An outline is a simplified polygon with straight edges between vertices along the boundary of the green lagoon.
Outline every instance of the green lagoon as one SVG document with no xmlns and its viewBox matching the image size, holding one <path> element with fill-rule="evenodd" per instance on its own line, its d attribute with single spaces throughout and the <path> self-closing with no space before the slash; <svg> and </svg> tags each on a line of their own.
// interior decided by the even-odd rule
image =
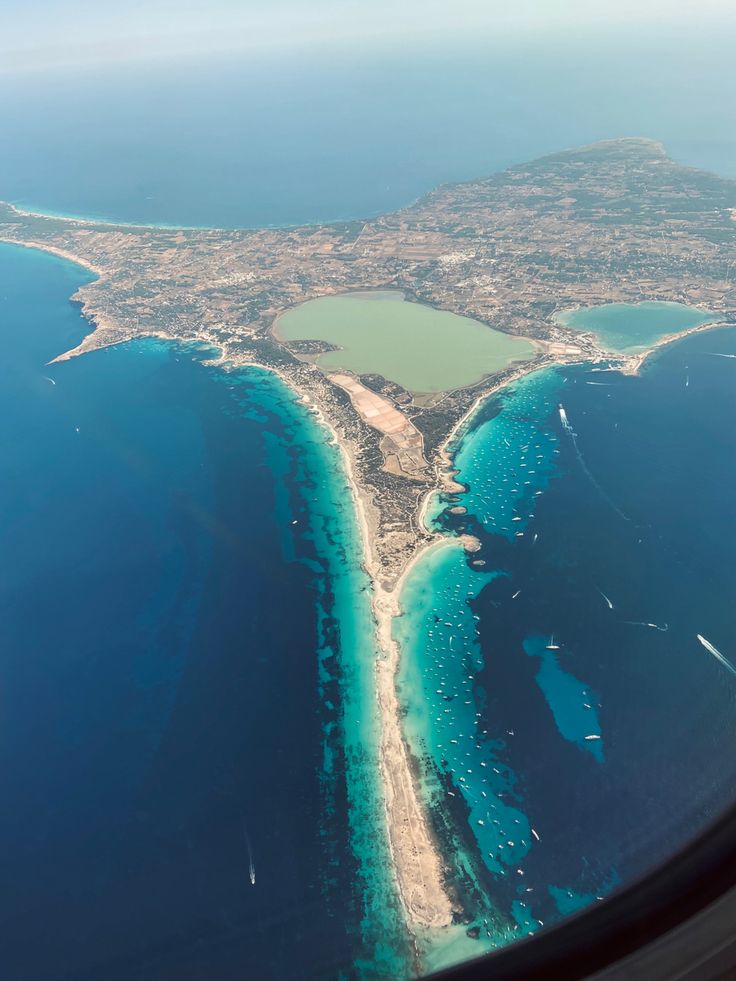
<svg viewBox="0 0 736 981">
<path fill-rule="evenodd" d="M 375 291 L 320 297 L 287 311 L 278 321 L 277 334 L 284 341 L 321 340 L 340 349 L 318 355 L 317 363 L 325 371 L 348 370 L 357 374 L 378 373 L 414 393 L 434 393 L 466 386 L 507 367 L 511 362 L 530 359 L 534 353 L 534 347 L 525 340 L 512 337 L 471 319 L 408 301 L 397 291 Z"/>
<path fill-rule="evenodd" d="M 647 347 L 663 336 L 701 325 L 716 320 L 718 315 L 679 303 L 659 301 L 647 301 L 635 304 L 616 303 L 590 307 L 583 307 L 558 313 L 554 317 L 555 322 L 567 327 L 594 332 L 606 347 L 614 351 L 631 352 Z"/>
</svg>

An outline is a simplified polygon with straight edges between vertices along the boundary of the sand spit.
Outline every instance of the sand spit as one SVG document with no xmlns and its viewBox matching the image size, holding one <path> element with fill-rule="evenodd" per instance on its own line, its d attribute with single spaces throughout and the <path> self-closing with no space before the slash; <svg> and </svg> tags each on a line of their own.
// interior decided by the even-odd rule
<svg viewBox="0 0 736 981">
<path fill-rule="evenodd" d="M 620 365 L 615 365 L 622 374 L 631 375 L 636 375 L 649 357 L 662 347 L 696 333 L 701 333 L 720 328 L 736 326 L 736 324 L 721 320 L 717 320 L 685 329 L 681 331 L 662 336 L 644 350 L 634 355 L 612 358 L 613 362 L 623 361 Z"/>
<path fill-rule="evenodd" d="M 415 939 L 451 926 L 456 909 L 446 887 L 444 869 L 451 856 L 442 856 L 432 833 L 426 807 L 414 779 L 409 752 L 402 731 L 402 714 L 395 684 L 401 652 L 392 634 L 393 620 L 401 614 L 401 591 L 409 573 L 429 549 L 463 547 L 469 554 L 478 546 L 474 539 L 451 537 L 428 529 L 424 523 L 430 498 L 438 492 L 461 493 L 465 489 L 454 480 L 453 459 L 454 443 L 483 403 L 500 390 L 532 372 L 572 361 L 573 350 L 550 352 L 543 360 L 521 366 L 480 391 L 472 406 L 452 428 L 435 457 L 434 479 L 418 505 L 418 521 L 412 529 L 412 547 L 391 568 L 379 557 L 380 519 L 371 492 L 358 475 L 355 445 L 335 422 L 331 411 L 309 387 L 300 385 L 292 370 L 283 370 L 236 352 L 199 324 L 192 324 L 192 334 L 184 338 L 185 343 L 198 342 L 223 352 L 217 362 L 240 368 L 251 365 L 275 372 L 315 413 L 340 450 L 354 501 L 364 554 L 365 567 L 373 585 L 373 606 L 377 641 L 376 694 L 381 734 L 377 750 L 385 805 L 386 825 L 398 891 L 404 908 L 407 926 Z M 627 374 L 636 374 L 651 352 L 686 335 L 728 325 L 721 321 L 695 327 L 662 338 L 645 350 L 629 357 L 596 350 L 584 353 L 577 361 L 604 362 Z M 96 327 L 78 346 L 54 359 L 59 361 L 129 339 L 121 334 L 119 324 L 104 314 L 101 318 L 85 306 L 86 286 L 74 296 L 83 304 L 82 311 Z M 106 274 L 88 261 L 45 242 L 11 240 L 10 244 L 46 251 L 83 266 L 103 278 Z M 172 335 L 137 328 L 135 336 L 157 336 L 174 341 Z M 384 422 L 398 425 L 397 417 L 384 414 Z"/>
<path fill-rule="evenodd" d="M 373 606 L 378 654 L 376 662 L 376 691 L 380 728 L 379 764 L 385 807 L 387 836 L 393 861 L 396 886 L 405 912 L 408 930 L 415 936 L 421 930 L 435 929 L 451 925 L 454 910 L 445 887 L 441 856 L 430 832 L 425 808 L 415 785 L 401 726 L 401 714 L 396 689 L 399 649 L 392 636 L 393 619 L 400 614 L 399 597 L 402 583 L 417 560 L 425 554 L 424 547 L 416 551 L 392 590 L 382 585 L 385 570 L 376 557 L 373 545 L 377 532 L 374 503 L 357 478 L 352 451 L 311 395 L 295 386 L 293 379 L 272 366 L 256 365 L 278 375 L 314 413 L 340 451 L 347 480 L 351 489 L 364 555 L 364 565 L 373 585 Z M 466 541 L 438 536 L 428 547 L 433 548 L 464 545 L 471 551 L 475 541 L 468 536 Z"/>
<path fill-rule="evenodd" d="M 430 833 L 427 817 L 412 776 L 408 752 L 402 733 L 400 708 L 396 690 L 399 649 L 392 636 L 393 619 L 400 614 L 399 599 L 401 585 L 410 568 L 424 551 L 418 550 L 393 589 L 388 591 L 381 583 L 384 571 L 374 555 L 372 545 L 375 534 L 371 517 L 372 503 L 357 480 L 351 454 L 343 441 L 337 439 L 352 492 L 365 555 L 365 567 L 373 584 L 373 602 L 378 650 L 376 665 L 376 693 L 381 731 L 379 757 L 386 812 L 388 841 L 394 864 L 395 878 L 410 931 L 420 928 L 436 928 L 449 925 L 452 921 L 453 908 L 445 888 L 441 857 Z"/>
</svg>

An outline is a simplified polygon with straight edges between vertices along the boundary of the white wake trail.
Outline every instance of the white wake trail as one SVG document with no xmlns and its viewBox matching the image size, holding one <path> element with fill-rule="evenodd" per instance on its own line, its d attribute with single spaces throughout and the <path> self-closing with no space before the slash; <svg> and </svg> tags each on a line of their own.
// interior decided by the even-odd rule
<svg viewBox="0 0 736 981">
<path fill-rule="evenodd" d="M 613 610 L 614 607 L 610 599 L 603 591 L 596 587 L 598 592 L 608 605 L 609 609 Z"/>
<path fill-rule="evenodd" d="M 577 435 L 570 422 L 565 409 L 563 405 L 559 403 L 558 407 L 560 419 L 564 429 L 570 437 L 574 447 L 576 455 L 584 472 L 605 502 L 625 521 L 630 523 L 631 519 L 621 511 L 621 510 L 603 489 L 588 468 L 586 463 L 580 451 L 577 441 Z"/>
<path fill-rule="evenodd" d="M 736 676 L 736 669 L 730 661 L 710 642 L 703 636 L 698 634 L 697 634 L 696 636 L 701 645 L 735 676 Z"/>
</svg>

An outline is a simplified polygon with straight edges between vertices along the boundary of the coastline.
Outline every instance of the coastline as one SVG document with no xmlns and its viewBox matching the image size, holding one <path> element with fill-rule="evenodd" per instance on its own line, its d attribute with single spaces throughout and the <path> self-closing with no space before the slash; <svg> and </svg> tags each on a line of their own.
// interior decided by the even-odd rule
<svg viewBox="0 0 736 981">
<path fill-rule="evenodd" d="M 450 921 L 452 912 L 446 899 L 439 874 L 439 856 L 429 840 L 420 803 L 415 794 L 401 736 L 397 703 L 386 715 L 385 706 L 390 705 L 393 671 L 381 670 L 385 653 L 379 646 L 379 655 L 375 665 L 376 679 L 374 696 L 379 709 L 380 743 L 376 748 L 380 764 L 380 781 L 387 826 L 385 833 L 393 863 L 390 875 L 407 916 L 405 924 L 415 947 L 417 929 L 438 926 Z M 257 362 L 241 362 L 232 358 L 223 346 L 214 349 L 211 341 L 202 339 L 201 343 L 220 353 L 206 362 L 230 372 L 253 368 L 275 375 L 309 412 L 324 434 L 325 440 L 337 448 L 343 473 L 352 495 L 352 505 L 361 544 L 363 565 L 373 588 L 372 605 L 375 638 L 380 644 L 381 597 L 385 592 L 380 584 L 380 565 L 370 545 L 376 533 L 375 521 L 371 519 L 372 501 L 355 475 L 355 466 L 349 447 L 312 395 L 276 366 Z M 87 345 L 87 338 L 92 338 L 97 327 L 93 319 L 81 311 L 93 329 L 76 347 L 55 357 L 50 363 L 61 362 L 86 353 L 121 344 Z M 386 787 L 394 788 L 394 797 L 402 802 L 402 807 L 407 816 L 404 829 L 398 836 L 391 831 L 397 824 L 395 812 L 387 803 Z M 60 258 L 83 267 L 90 267 L 59 251 L 24 243 L 24 247 L 36 251 L 56 254 Z M 408 872 L 407 850 L 416 852 L 419 857 Z M 172 338 L 162 334 L 147 333 L 140 338 L 157 337 L 173 344 Z M 413 883 L 415 875 L 423 883 L 423 893 L 419 895 Z M 390 633 L 391 615 L 386 622 Z"/>
<path fill-rule="evenodd" d="M 26 240 L 18 240 L 0 236 L 0 242 L 9 245 L 43 252 L 54 255 L 88 270 L 98 277 L 103 277 L 104 273 L 102 269 L 88 260 L 73 253 L 69 252 L 47 243 L 42 243 Z"/>
<path fill-rule="evenodd" d="M 122 229 L 143 231 L 150 230 L 186 232 L 199 232 L 222 231 L 224 226 L 212 225 L 180 225 L 164 223 L 141 223 L 118 220 L 110 217 L 94 217 L 39 210 L 35 206 L 27 208 L 5 200 L 5 205 L 20 217 L 57 220 L 80 227 L 102 227 L 108 230 Z M 262 230 L 275 231 L 287 231 L 297 228 L 318 228 L 370 221 L 380 216 L 384 212 L 377 212 L 373 215 L 367 214 L 326 219 L 322 221 L 315 219 L 301 223 L 273 224 L 262 224 L 250 226 L 227 226 L 223 230 L 241 233 L 250 233 Z M 421 194 L 407 205 L 402 206 L 401 211 L 409 209 L 422 198 Z"/>
<path fill-rule="evenodd" d="M 398 642 L 390 635 L 393 619 L 402 615 L 401 595 L 403 587 L 416 565 L 430 554 L 445 548 L 463 548 L 466 552 L 473 552 L 473 536 L 455 536 L 428 528 L 425 518 L 434 495 L 444 493 L 461 494 L 467 489 L 455 480 L 453 445 L 462 431 L 472 423 L 472 419 L 489 399 L 528 375 L 559 365 L 570 364 L 571 360 L 551 357 L 545 363 L 532 366 L 524 365 L 480 393 L 466 413 L 457 421 L 437 451 L 438 463 L 436 485 L 423 495 L 417 514 L 419 527 L 431 536 L 431 540 L 419 546 L 403 569 L 391 594 L 385 594 L 384 602 L 379 611 L 379 630 L 384 638 L 383 645 L 391 651 L 389 665 L 391 677 L 384 680 L 387 686 L 390 681 L 393 703 L 389 700 L 386 705 L 389 723 L 396 717 L 401 718 L 401 709 L 396 696 L 396 681 L 401 652 Z M 610 355 L 612 370 L 617 370 L 624 374 L 636 375 L 647 359 L 659 349 L 692 334 L 734 325 L 722 320 L 699 325 L 663 336 L 645 350 L 634 355 Z M 446 927 L 452 924 L 451 920 L 440 923 L 419 925 Z M 404 753 L 408 751 L 402 732 L 401 738 L 404 743 Z M 596 363 L 591 359 L 584 358 L 585 362 Z M 395 855 L 395 861 L 400 862 L 400 858 Z"/>
<path fill-rule="evenodd" d="M 180 231 L 196 231 L 209 230 L 207 226 L 182 226 L 174 225 L 144 224 L 132 222 L 118 221 L 108 217 L 102 217 L 98 218 L 45 211 L 22 207 L 7 201 L 7 207 L 20 217 L 52 219 L 83 227 L 94 227 L 105 226 L 111 230 L 120 228 L 124 229 L 145 230 L 150 228 Z"/>
<path fill-rule="evenodd" d="M 453 480 L 453 443 L 487 399 L 527 375 L 552 366 L 571 363 L 572 358 L 550 356 L 532 365 L 524 363 L 479 393 L 468 410 L 455 423 L 437 451 L 433 485 L 422 495 L 417 512 L 418 523 L 413 550 L 391 586 L 381 582 L 385 569 L 375 549 L 378 529 L 374 499 L 358 477 L 353 446 L 316 398 L 288 372 L 270 364 L 240 358 L 208 337 L 200 337 L 199 341 L 222 352 L 214 362 L 235 369 L 251 366 L 275 373 L 315 415 L 331 441 L 337 445 L 351 492 L 363 551 L 365 569 L 372 583 L 372 603 L 378 652 L 375 668 L 375 692 L 380 724 L 379 765 L 386 819 L 386 832 L 393 863 L 393 873 L 409 931 L 416 940 L 419 933 L 451 926 L 455 909 L 446 887 L 443 871 L 443 857 L 431 833 L 425 807 L 415 781 L 402 728 L 402 713 L 395 687 L 401 651 L 391 632 L 394 620 L 401 615 L 401 592 L 409 574 L 430 550 L 453 547 L 472 551 L 473 539 L 453 537 L 427 527 L 425 520 L 431 498 L 438 493 L 461 493 L 465 488 Z M 636 355 L 599 351 L 599 358 L 623 373 L 635 375 L 650 355 L 661 347 L 691 334 L 734 324 L 716 320 L 664 336 Z M 85 309 L 82 301 L 82 313 L 94 328 L 77 347 L 52 359 L 59 362 L 101 348 L 125 342 L 126 338 L 105 341 L 107 326 Z M 3 239 L 6 243 L 53 254 L 104 278 L 104 271 L 90 262 L 51 244 Z M 137 336 L 176 340 L 167 334 L 143 330 Z M 593 358 L 579 357 L 574 360 L 595 362 Z M 187 343 L 194 338 L 181 338 Z"/>
<path fill-rule="evenodd" d="M 407 750 L 401 729 L 401 715 L 395 688 L 399 651 L 391 636 L 392 619 L 399 614 L 398 595 L 406 573 L 424 553 L 422 548 L 415 550 L 393 589 L 381 585 L 381 565 L 375 553 L 376 521 L 371 519 L 372 500 L 357 478 L 350 448 L 315 399 L 285 372 L 274 366 L 254 361 L 240 362 L 221 347 L 218 363 L 233 370 L 251 366 L 274 373 L 312 412 L 328 437 L 339 449 L 346 478 L 351 490 L 364 556 L 364 565 L 373 587 L 372 601 L 379 655 L 375 667 L 377 700 L 381 733 L 379 755 L 389 846 L 394 865 L 394 877 L 410 932 L 416 940 L 416 931 L 446 926 L 452 922 L 453 909 L 445 889 L 441 870 L 442 858 L 432 838 L 412 776 Z M 82 308 L 82 312 L 95 329 L 75 348 L 59 355 L 52 362 L 60 362 L 109 345 L 86 341 L 101 327 Z M 53 254 L 87 268 L 92 266 L 62 251 L 33 243 L 23 243 L 24 247 Z M 457 545 L 457 540 L 437 535 L 433 545 Z M 166 335 L 148 333 L 139 336 L 156 336 L 171 341 Z M 212 341 L 202 338 L 202 342 L 212 346 Z"/>
<path fill-rule="evenodd" d="M 619 369 L 623 374 L 636 375 L 649 357 L 662 347 L 680 340 L 690 335 L 726 327 L 735 327 L 736 323 L 722 320 L 718 320 L 694 326 L 672 334 L 664 335 L 644 350 L 634 355 L 625 356 L 627 363 Z M 620 359 L 611 358 L 612 361 Z"/>
<path fill-rule="evenodd" d="M 401 714 L 395 684 L 400 652 L 391 632 L 394 618 L 400 614 L 399 598 L 401 586 L 410 570 L 424 554 L 424 548 L 416 549 L 391 591 L 381 584 L 380 575 L 381 567 L 372 547 L 376 524 L 371 519 L 372 501 L 356 477 L 354 461 L 350 449 L 315 401 L 274 366 L 253 365 L 274 372 L 311 411 L 339 451 L 346 479 L 352 493 L 354 510 L 363 550 L 364 567 L 372 585 L 372 604 L 378 655 L 375 665 L 375 697 L 378 708 L 380 732 L 379 763 L 386 822 L 386 835 L 393 862 L 393 876 L 406 918 L 408 930 L 416 942 L 418 930 L 443 927 L 452 924 L 453 908 L 444 886 L 441 856 L 432 838 L 414 782 L 401 726 Z M 427 547 L 457 547 L 458 540 L 438 535 Z"/>
</svg>

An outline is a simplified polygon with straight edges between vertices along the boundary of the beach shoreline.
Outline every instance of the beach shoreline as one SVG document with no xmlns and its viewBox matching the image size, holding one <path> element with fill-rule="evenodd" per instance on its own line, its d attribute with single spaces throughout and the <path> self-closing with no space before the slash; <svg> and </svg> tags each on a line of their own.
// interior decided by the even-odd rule
<svg viewBox="0 0 736 981">
<path fill-rule="evenodd" d="M 330 441 L 337 446 L 351 495 L 364 558 L 364 567 L 372 585 L 372 605 L 376 637 L 375 692 L 380 733 L 377 749 L 388 845 L 393 863 L 393 875 L 408 931 L 416 945 L 455 923 L 457 914 L 462 913 L 448 891 L 444 869 L 447 861 L 433 835 L 426 806 L 413 773 L 408 745 L 403 732 L 401 707 L 396 686 L 401 650 L 393 635 L 393 622 L 402 615 L 401 594 L 406 581 L 419 562 L 432 550 L 453 547 L 471 553 L 476 542 L 468 536 L 458 537 L 429 528 L 426 520 L 430 502 L 436 493 L 461 494 L 466 489 L 455 481 L 453 444 L 487 400 L 531 373 L 574 362 L 609 363 L 612 369 L 634 376 L 653 352 L 690 334 L 732 325 L 725 321 L 715 321 L 666 335 L 635 356 L 597 350 L 594 358 L 549 353 L 541 362 L 523 363 L 479 391 L 469 408 L 457 419 L 434 454 L 431 484 L 421 496 L 416 510 L 410 555 L 400 557 L 389 573 L 377 547 L 380 534 L 379 510 L 371 493 L 360 477 L 354 442 L 341 428 L 329 406 L 320 402 L 318 390 L 299 383 L 295 371 L 247 358 L 206 334 L 175 338 L 162 332 L 142 329 L 135 337 L 153 337 L 176 343 L 200 343 L 221 353 L 209 362 L 233 371 L 252 366 L 275 374 L 314 414 Z M 82 313 L 94 329 L 76 347 L 54 358 L 52 364 L 128 340 L 114 336 L 116 323 L 104 324 L 99 313 L 86 308 L 84 294 L 79 291 L 72 297 L 82 303 Z M 2 239 L 9 244 L 46 252 L 78 265 L 105 279 L 105 271 L 91 262 L 48 243 Z"/>
<path fill-rule="evenodd" d="M 0 236 L 0 242 L 8 245 L 42 252 L 53 255 L 86 269 L 94 274 L 98 277 L 104 277 L 104 271 L 90 261 L 74 253 L 69 252 L 47 243 L 37 242 L 26 240 L 18 240 Z"/>
<path fill-rule="evenodd" d="M 703 333 L 718 329 L 736 326 L 736 323 L 722 320 L 715 320 L 688 328 L 660 337 L 644 350 L 635 354 L 624 356 L 627 363 L 619 369 L 622 374 L 636 375 L 647 360 L 661 348 L 697 333 Z M 610 360 L 618 360 L 614 358 Z"/>
<path fill-rule="evenodd" d="M 441 855 L 433 840 L 423 806 L 414 783 L 407 748 L 401 728 L 401 715 L 395 685 L 399 656 L 398 646 L 391 636 L 393 619 L 401 613 L 398 601 L 401 585 L 414 565 L 424 554 L 423 548 L 416 549 L 393 585 L 388 588 L 383 581 L 383 567 L 374 548 L 377 531 L 373 501 L 357 476 L 354 457 L 349 444 L 312 394 L 286 372 L 275 366 L 255 361 L 242 361 L 221 345 L 214 345 L 210 338 L 201 338 L 199 342 L 221 352 L 214 361 L 229 371 L 252 367 L 274 373 L 313 414 L 329 439 L 339 450 L 346 479 L 351 491 L 364 557 L 364 567 L 370 579 L 373 591 L 372 602 L 378 654 L 375 667 L 375 695 L 378 708 L 380 732 L 379 762 L 386 819 L 386 833 L 393 862 L 394 878 L 410 934 L 415 938 L 418 932 L 451 925 L 455 911 L 445 888 Z M 53 358 L 52 364 L 113 345 L 99 342 L 96 332 L 105 328 L 85 312 L 81 311 L 94 328 L 78 346 Z M 29 244 L 24 247 L 52 253 L 90 269 L 90 264 L 77 261 L 75 257 L 47 246 Z M 459 547 L 459 541 L 434 533 L 428 547 Z M 160 334 L 147 333 L 138 336 L 172 340 Z"/>
<path fill-rule="evenodd" d="M 355 463 L 350 448 L 313 398 L 277 368 L 264 365 L 252 365 L 274 372 L 311 411 L 339 451 L 343 469 L 351 494 L 364 557 L 364 568 L 371 582 L 377 656 L 375 666 L 375 696 L 378 709 L 380 735 L 379 762 L 388 844 L 393 863 L 393 878 L 405 913 L 407 929 L 416 942 L 418 931 L 451 925 L 454 909 L 445 889 L 441 855 L 436 847 L 412 776 L 408 753 L 401 726 L 401 714 L 395 685 L 400 653 L 392 634 L 393 619 L 400 614 L 399 597 L 402 585 L 413 566 L 425 554 L 423 549 L 417 549 L 391 590 L 381 580 L 382 567 L 373 547 L 376 532 L 375 521 L 371 520 L 372 500 L 357 478 Z M 437 534 L 427 548 L 458 546 L 459 541 Z"/>
</svg>

